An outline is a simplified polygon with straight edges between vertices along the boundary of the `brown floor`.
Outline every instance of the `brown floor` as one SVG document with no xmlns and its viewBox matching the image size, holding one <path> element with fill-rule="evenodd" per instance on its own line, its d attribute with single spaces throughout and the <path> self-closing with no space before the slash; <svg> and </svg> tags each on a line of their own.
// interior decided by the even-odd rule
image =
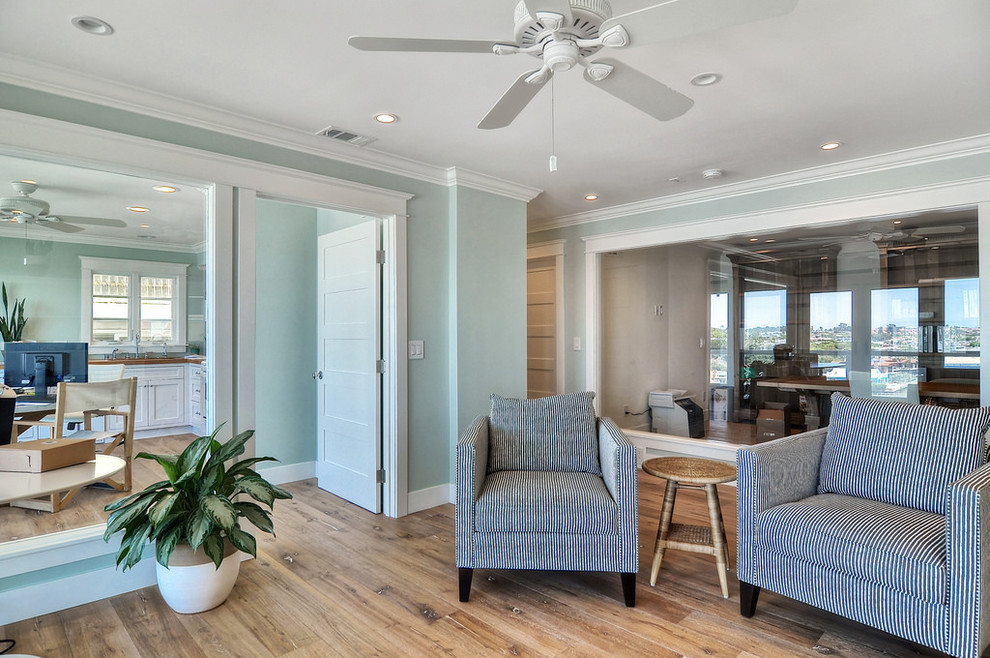
<svg viewBox="0 0 990 658">
<path fill-rule="evenodd" d="M 85 488 L 61 511 L 53 513 L 0 505 L 0 542 L 41 535 L 105 523 L 108 514 L 103 511 L 104 506 L 123 497 L 125 493 L 110 489 L 91 486 Z M 155 454 L 177 454 L 196 437 L 192 434 L 178 434 L 135 440 L 133 454 L 144 452 Z M 138 491 L 163 478 L 161 467 L 155 461 L 135 459 L 132 466 L 132 491 Z M 122 446 L 112 454 L 122 457 Z"/>
<path fill-rule="evenodd" d="M 765 591 L 753 619 L 739 616 L 738 585 L 730 572 L 730 600 L 722 599 L 712 557 L 668 550 L 655 588 L 649 587 L 649 573 L 664 481 L 640 474 L 640 567 L 636 608 L 624 608 L 619 580 L 615 574 L 476 571 L 470 603 L 458 602 L 454 549 L 454 506 L 444 505 L 399 519 L 372 515 L 318 489 L 312 479 L 287 486 L 296 499 L 275 503 L 276 538 L 260 538 L 258 559 L 244 563 L 231 599 L 217 609 L 197 615 L 178 615 L 169 610 L 154 587 L 0 628 L 0 636 L 17 640 L 16 652 L 77 658 L 93 656 L 281 656 L 293 658 L 324 656 L 646 656 L 739 657 L 841 656 L 846 658 L 931 657 L 941 654 Z M 707 511 L 702 492 L 684 490 L 677 498 L 675 522 L 706 523 Z M 735 559 L 735 489 L 723 485 L 719 489 L 728 534 L 731 562 Z"/>
</svg>

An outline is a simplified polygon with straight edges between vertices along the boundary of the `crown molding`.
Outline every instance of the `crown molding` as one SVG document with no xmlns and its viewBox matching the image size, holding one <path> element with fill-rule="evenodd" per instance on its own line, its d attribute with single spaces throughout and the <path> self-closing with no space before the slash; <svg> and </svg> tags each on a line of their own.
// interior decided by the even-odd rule
<svg viewBox="0 0 990 658">
<path fill-rule="evenodd" d="M 106 106 L 268 145 L 425 182 L 445 186 L 458 184 L 524 201 L 534 198 L 539 191 L 520 184 L 464 169 L 458 169 L 452 184 L 451 168 L 434 165 L 370 148 L 337 143 L 326 138 L 229 111 L 85 74 L 13 56 L 0 59 L 0 82 L 90 103 Z"/>
<path fill-rule="evenodd" d="M 456 186 L 462 186 L 522 201 L 527 203 L 540 194 L 542 190 L 526 186 L 494 177 L 481 174 L 473 171 L 450 166 L 447 170 L 447 185 L 451 187 Z"/>
<path fill-rule="evenodd" d="M 542 220 L 530 220 L 528 233 L 533 233 L 621 218 L 649 212 L 686 206 L 717 199 L 721 200 L 761 192 L 774 191 L 854 176 L 875 173 L 904 167 L 990 152 L 990 133 L 887 153 L 833 164 L 814 167 L 756 179 L 651 199 Z"/>
<path fill-rule="evenodd" d="M 199 254 L 205 250 L 205 245 L 202 241 L 194 245 L 160 242 L 158 240 L 115 238 L 111 236 L 86 236 L 79 233 L 69 234 L 47 229 L 33 228 L 28 228 L 26 235 L 24 229 L 20 225 L 10 224 L 11 228 L 7 229 L 8 222 L 0 222 L 0 238 L 32 241 L 82 244 L 175 253 Z"/>
</svg>

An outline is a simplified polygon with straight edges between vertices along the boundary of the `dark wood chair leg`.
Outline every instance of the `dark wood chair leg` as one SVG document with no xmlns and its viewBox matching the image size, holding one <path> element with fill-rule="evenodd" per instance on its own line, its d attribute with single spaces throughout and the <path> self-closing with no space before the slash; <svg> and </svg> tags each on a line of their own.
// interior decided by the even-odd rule
<svg viewBox="0 0 990 658">
<path fill-rule="evenodd" d="M 459 582 L 459 602 L 469 602 L 470 593 L 473 575 L 473 568 L 458 568 Z"/>
<path fill-rule="evenodd" d="M 636 583 L 637 573 L 620 573 L 625 605 L 628 607 L 634 607 L 636 598 Z"/>
<path fill-rule="evenodd" d="M 742 616 L 749 618 L 754 616 L 761 588 L 740 580 L 739 582 L 740 590 L 740 612 Z"/>
</svg>

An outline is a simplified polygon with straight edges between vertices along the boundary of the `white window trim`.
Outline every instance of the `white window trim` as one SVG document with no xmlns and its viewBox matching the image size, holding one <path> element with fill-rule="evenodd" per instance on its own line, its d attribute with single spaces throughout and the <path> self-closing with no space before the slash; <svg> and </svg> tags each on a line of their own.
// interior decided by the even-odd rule
<svg viewBox="0 0 990 658">
<path fill-rule="evenodd" d="M 109 352 L 120 345 L 108 343 L 94 344 L 92 340 L 92 295 L 93 291 L 92 278 L 94 273 L 103 274 L 120 274 L 135 277 L 135 281 L 139 281 L 140 276 L 176 277 L 176 289 L 173 314 L 174 322 L 173 340 L 168 343 L 168 347 L 185 349 L 187 334 L 187 264 L 150 261 L 88 257 L 80 257 L 82 273 L 81 301 L 82 305 L 81 322 L 81 332 L 82 340 L 90 344 L 90 352 L 98 354 Z"/>
</svg>

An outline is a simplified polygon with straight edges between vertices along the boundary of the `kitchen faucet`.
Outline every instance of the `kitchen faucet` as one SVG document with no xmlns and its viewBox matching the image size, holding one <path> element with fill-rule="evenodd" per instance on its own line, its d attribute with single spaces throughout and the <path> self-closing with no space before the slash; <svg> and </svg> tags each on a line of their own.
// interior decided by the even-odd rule
<svg viewBox="0 0 990 658">
<path fill-rule="evenodd" d="M 162 343 L 162 358 L 167 358 L 167 354 L 168 342 L 167 340 L 163 340 Z"/>
</svg>

